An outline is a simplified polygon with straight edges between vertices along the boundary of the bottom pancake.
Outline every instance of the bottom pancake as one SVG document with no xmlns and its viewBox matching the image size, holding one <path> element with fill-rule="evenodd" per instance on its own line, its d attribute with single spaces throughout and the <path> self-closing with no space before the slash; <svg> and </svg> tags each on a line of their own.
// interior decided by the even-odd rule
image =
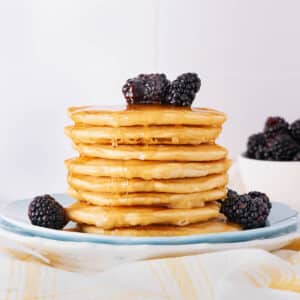
<svg viewBox="0 0 300 300">
<path fill-rule="evenodd" d="M 92 225 L 106 229 L 109 229 L 123 227 L 128 227 L 140 225 L 163 224 L 181 226 L 206 221 L 220 217 L 219 206 L 215 203 L 210 203 L 201 208 L 183 209 L 170 209 L 158 207 L 106 207 L 94 206 L 84 203 L 78 202 L 65 209 L 70 220 L 80 224 L 85 224 Z"/>
<path fill-rule="evenodd" d="M 213 201 L 225 198 L 228 190 L 224 187 L 196 193 L 183 194 L 163 193 L 131 193 L 125 194 L 101 193 L 77 190 L 70 187 L 68 190 L 69 195 L 79 201 L 87 202 L 94 205 L 103 206 L 137 206 L 141 205 L 146 206 L 150 205 L 161 206 L 172 208 L 184 208 L 203 207 L 206 202 Z"/>
<path fill-rule="evenodd" d="M 160 225 L 138 226 L 126 228 L 119 228 L 108 230 L 94 226 L 86 225 L 79 225 L 80 230 L 85 233 L 98 234 L 104 235 L 119 236 L 139 237 L 164 236 L 181 236 L 199 234 L 209 234 L 226 232 L 242 230 L 239 226 L 235 224 L 226 223 L 221 220 L 213 220 L 206 222 L 193 224 L 181 227 L 168 225 Z"/>
</svg>

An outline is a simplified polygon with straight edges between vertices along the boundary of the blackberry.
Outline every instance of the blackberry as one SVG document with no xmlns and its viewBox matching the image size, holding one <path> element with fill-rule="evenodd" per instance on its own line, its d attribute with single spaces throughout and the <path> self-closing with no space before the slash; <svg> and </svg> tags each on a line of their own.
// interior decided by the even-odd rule
<svg viewBox="0 0 300 300">
<path fill-rule="evenodd" d="M 291 124 L 290 130 L 292 135 L 296 140 L 300 142 L 300 119 L 299 119 L 295 121 Z"/>
<path fill-rule="evenodd" d="M 300 161 L 300 152 L 299 152 L 294 156 L 293 160 L 296 161 Z"/>
<path fill-rule="evenodd" d="M 168 93 L 170 86 L 170 82 L 167 78 L 165 74 L 139 74 L 138 78 L 143 80 L 145 85 L 146 97 L 150 102 L 159 103 L 165 99 Z"/>
<path fill-rule="evenodd" d="M 227 217 L 228 221 L 239 224 L 244 229 L 250 229 L 257 228 L 265 226 L 267 218 L 270 212 L 271 208 L 271 204 L 269 198 L 264 194 L 256 192 L 253 192 L 248 194 L 244 194 L 234 198 L 228 198 L 222 203 L 220 211 L 222 213 Z"/>
<path fill-rule="evenodd" d="M 272 138 L 281 133 L 288 133 L 289 129 L 289 125 L 285 120 L 284 118 L 278 117 L 269 117 L 265 123 L 264 132 L 267 138 Z"/>
<path fill-rule="evenodd" d="M 231 198 L 233 199 L 238 197 L 238 193 L 236 191 L 229 189 L 228 188 L 227 194 L 225 199 Z M 221 203 L 225 200 L 223 199 L 219 200 L 217 200 L 219 204 L 220 203 Z"/>
<path fill-rule="evenodd" d="M 166 97 L 169 89 L 170 83 L 165 74 L 142 74 L 137 77 L 132 79 L 127 80 L 125 84 L 122 89 L 122 91 L 129 105 L 130 104 L 150 104 L 161 103 Z"/>
<path fill-rule="evenodd" d="M 264 193 L 263 193 L 256 191 L 252 191 L 247 194 L 252 198 L 260 198 L 266 203 L 269 208 L 270 210 L 272 206 L 272 205 L 270 201 L 268 196 Z"/>
<path fill-rule="evenodd" d="M 180 106 L 191 106 L 196 94 L 199 90 L 201 86 L 201 81 L 196 73 L 185 73 L 177 77 L 177 79 L 173 81 L 170 87 L 168 96 L 167 96 L 165 101 L 162 102 L 165 104 Z"/>
<path fill-rule="evenodd" d="M 133 104 L 140 103 L 145 101 L 145 90 L 144 81 L 141 79 L 134 78 L 132 79 L 128 79 L 124 85 L 122 89 L 123 94 L 126 99 L 128 104 Z"/>
<path fill-rule="evenodd" d="M 228 189 L 227 193 L 227 197 L 225 198 L 237 198 L 239 196 L 237 192 L 233 190 L 229 189 Z"/>
<path fill-rule="evenodd" d="M 270 160 L 271 158 L 268 147 L 267 146 L 267 141 L 266 137 L 264 133 L 260 133 L 252 135 L 248 138 L 246 156 L 250 158 L 252 158 L 262 160 Z"/>
<path fill-rule="evenodd" d="M 42 196 L 38 196 L 33 199 L 30 204 L 28 210 L 28 216 L 30 220 L 33 225 L 55 229 L 62 229 L 68 222 L 66 214 L 63 207 L 52 197 L 49 195 L 44 195 Z"/>
<path fill-rule="evenodd" d="M 298 152 L 300 152 L 300 146 L 290 135 L 286 134 L 281 134 L 273 138 L 269 143 L 269 150 L 273 158 L 277 161 L 291 161 Z"/>
</svg>

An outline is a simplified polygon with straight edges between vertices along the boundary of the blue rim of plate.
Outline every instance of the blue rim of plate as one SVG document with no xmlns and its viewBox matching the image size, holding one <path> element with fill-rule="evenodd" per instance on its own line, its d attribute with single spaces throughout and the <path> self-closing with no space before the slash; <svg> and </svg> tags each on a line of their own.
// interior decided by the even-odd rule
<svg viewBox="0 0 300 300">
<path fill-rule="evenodd" d="M 84 233 L 56 230 L 35 226 L 31 224 L 25 219 L 21 221 L 9 216 L 9 208 L 13 208 L 17 205 L 27 207 L 31 199 L 25 199 L 16 201 L 9 204 L 2 212 L 0 219 L 0 228 L 15 233 L 31 237 L 37 237 L 60 241 L 71 242 L 83 242 L 122 245 L 176 245 L 204 243 L 227 243 L 242 242 L 257 239 L 263 239 L 281 236 L 296 231 L 298 227 L 299 220 L 297 212 L 286 205 L 282 203 L 274 202 L 272 210 L 266 227 L 255 229 L 222 233 L 167 237 L 122 237 L 102 235 Z M 56 199 L 64 205 L 67 205 L 75 201 L 64 194 L 52 194 Z"/>
</svg>

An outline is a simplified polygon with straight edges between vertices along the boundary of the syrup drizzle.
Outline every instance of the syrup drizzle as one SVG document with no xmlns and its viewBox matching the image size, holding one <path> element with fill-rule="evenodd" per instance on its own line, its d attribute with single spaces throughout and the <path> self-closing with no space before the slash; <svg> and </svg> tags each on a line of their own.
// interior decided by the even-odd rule
<svg viewBox="0 0 300 300">
<path fill-rule="evenodd" d="M 93 181 L 91 183 L 83 184 L 83 189 L 101 190 L 102 186 L 107 184 L 107 193 L 115 195 L 121 195 L 125 201 L 130 200 L 130 193 L 135 189 L 136 181 L 130 178 L 137 172 L 128 167 L 129 163 L 128 159 L 132 159 L 130 151 L 130 147 L 126 150 L 119 145 L 126 143 L 128 138 L 140 145 L 132 148 L 138 149 L 137 159 L 151 161 L 157 158 L 156 154 L 162 149 L 160 145 L 153 146 L 152 143 L 161 142 L 158 137 L 153 136 L 149 126 L 162 124 L 171 125 L 179 129 L 187 122 L 187 125 L 196 125 L 200 118 L 204 122 L 200 126 L 220 127 L 226 118 L 224 114 L 211 109 L 201 108 L 189 108 L 148 105 L 131 105 L 129 106 L 114 106 L 110 107 L 90 106 L 76 108 L 72 108 L 68 111 L 76 124 L 84 124 L 115 127 L 117 133 L 110 139 L 106 139 L 110 144 L 102 149 L 103 153 L 111 146 L 111 151 L 122 149 L 127 153 L 118 161 L 119 165 L 119 171 L 122 175 L 121 179 L 114 176 L 107 177 L 102 183 Z M 120 126 L 132 126 L 123 124 L 133 119 L 140 128 L 142 132 L 141 137 L 137 138 L 129 138 Z M 108 228 L 114 224 L 113 218 L 117 221 L 120 216 L 118 208 L 110 221 L 107 214 L 103 214 L 102 217 L 97 220 L 96 225 L 102 226 L 105 222 Z M 96 113 L 99 117 L 103 112 L 103 120 L 109 124 L 94 124 L 92 120 L 85 123 L 85 117 L 89 115 L 91 116 Z M 183 144 L 181 139 L 176 135 L 170 137 L 172 144 L 177 145 Z M 189 220 L 184 217 L 176 221 L 176 225 L 184 226 L 189 224 Z M 154 180 L 148 177 L 148 189 L 154 189 Z M 186 206 L 191 206 L 192 201 L 185 199 L 180 203 L 185 203 Z M 205 201 L 198 201 L 198 207 L 205 207 Z M 153 208 L 148 217 L 155 215 L 156 210 Z M 164 151 L 169 155 L 166 150 L 174 147 L 163 146 Z M 70 136 L 72 137 L 74 133 L 74 126 L 70 130 Z M 84 194 L 77 190 L 79 197 L 84 198 Z M 73 177 L 72 168 L 68 176 Z M 222 153 L 219 158 L 223 158 L 227 155 Z M 222 185 L 227 182 L 227 178 L 224 178 Z M 165 117 L 161 122 L 162 111 Z M 107 159 L 111 159 L 110 154 L 109 150 Z M 103 207 L 108 213 L 112 211 Z M 223 149 L 213 149 L 217 152 Z M 176 160 L 176 155 L 181 155 L 175 153 L 174 160 Z M 163 161 L 170 163 L 167 159 Z M 215 123 L 211 123 L 213 118 Z M 82 158 L 85 159 L 84 153 Z M 147 216 L 143 216 L 144 220 Z M 77 178 L 75 173 L 74 178 Z"/>
</svg>

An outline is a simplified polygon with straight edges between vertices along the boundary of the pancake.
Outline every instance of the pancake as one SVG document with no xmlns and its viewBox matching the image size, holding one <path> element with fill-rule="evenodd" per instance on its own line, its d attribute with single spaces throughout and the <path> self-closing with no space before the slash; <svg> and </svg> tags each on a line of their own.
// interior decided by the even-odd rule
<svg viewBox="0 0 300 300">
<path fill-rule="evenodd" d="M 126 126 L 168 125 L 183 125 L 206 126 L 216 126 L 220 127 L 226 120 L 226 116 L 225 114 L 212 109 L 192 107 L 194 108 L 158 105 L 129 105 L 131 106 L 115 107 L 100 107 L 94 106 L 72 107 L 68 109 L 70 118 L 77 124 L 83 124 L 99 126 L 121 127 Z"/>
<path fill-rule="evenodd" d="M 167 237 L 174 236 L 182 236 L 198 234 L 207 234 L 237 231 L 242 229 L 238 225 L 226 223 L 221 220 L 214 220 L 200 223 L 192 224 L 185 226 L 159 225 L 138 226 L 126 228 L 117 228 L 109 230 L 85 224 L 79 225 L 80 230 L 86 233 L 116 236 L 144 237 L 159 236 L 163 236 Z"/>
<path fill-rule="evenodd" d="M 168 193 L 131 193 L 125 194 L 101 193 L 77 190 L 70 187 L 68 190 L 68 194 L 73 198 L 79 201 L 83 201 L 93 205 L 104 206 L 146 206 L 150 205 L 167 207 L 172 208 L 184 208 L 203 207 L 206 202 L 219 200 L 225 198 L 228 190 L 224 187 L 214 189 L 197 193 L 182 194 Z"/>
<path fill-rule="evenodd" d="M 106 229 L 135 226 L 139 225 L 162 224 L 181 226 L 208 220 L 220 217 L 219 208 L 218 204 L 211 203 L 202 208 L 184 209 L 173 209 L 154 207 L 102 207 L 89 205 L 81 202 L 77 202 L 66 209 L 69 219 L 80 224 L 92 225 Z"/>
<path fill-rule="evenodd" d="M 231 161 L 226 159 L 217 161 L 205 162 L 185 162 L 151 161 L 129 160 L 126 161 L 122 160 L 110 160 L 98 158 L 94 158 L 78 157 L 64 161 L 69 172 L 69 173 L 105 177 L 139 178 L 147 180 L 152 179 L 159 179 L 182 178 L 197 177 L 206 176 L 211 174 L 222 173 L 226 172 L 231 165 Z"/>
<path fill-rule="evenodd" d="M 99 145 L 77 144 L 73 146 L 82 156 L 103 158 L 107 159 L 130 160 L 134 159 L 141 160 L 177 161 L 213 161 L 226 158 L 227 154 L 227 150 L 219 145 L 213 144 L 191 145 L 184 146 L 172 145 L 120 145 L 116 148 L 108 145 Z"/>
<path fill-rule="evenodd" d="M 136 178 L 130 179 L 106 177 L 97 177 L 82 175 L 69 174 L 68 179 L 68 184 L 76 190 L 80 190 L 105 193 L 119 193 L 148 192 L 175 193 L 181 194 L 188 193 L 193 193 L 205 191 L 220 187 L 224 187 L 228 181 L 228 175 L 224 173 L 201 177 L 178 179 L 160 179 L 144 180 Z"/>
<path fill-rule="evenodd" d="M 215 141 L 221 131 L 221 127 L 207 127 L 185 126 L 136 126 L 115 128 L 111 127 L 87 126 L 78 125 L 74 126 L 69 126 L 65 128 L 65 133 L 72 139 L 74 143 L 103 144 L 119 145 L 120 144 L 195 144 L 210 143 Z"/>
</svg>

